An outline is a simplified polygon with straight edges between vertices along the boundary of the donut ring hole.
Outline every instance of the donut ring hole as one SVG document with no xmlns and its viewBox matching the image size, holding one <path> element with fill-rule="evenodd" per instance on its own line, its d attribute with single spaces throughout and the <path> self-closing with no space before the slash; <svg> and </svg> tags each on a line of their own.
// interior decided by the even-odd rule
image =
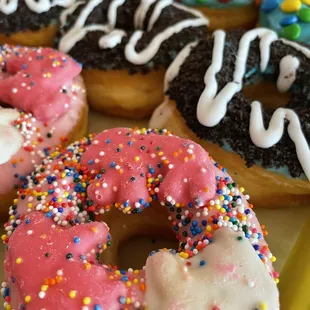
<svg viewBox="0 0 310 310">
<path fill-rule="evenodd" d="M 0 107 L 3 108 L 12 108 L 12 106 L 4 102 L 1 102 L 0 100 Z"/>
<path fill-rule="evenodd" d="M 145 209 L 140 213 L 127 215 L 114 208 L 109 212 L 105 213 L 100 219 L 110 227 L 110 231 L 112 242 L 111 246 L 102 253 L 100 260 L 102 263 L 117 266 L 122 269 L 126 269 L 130 268 L 137 269 L 142 269 L 146 262 L 147 258 L 152 251 L 165 248 L 178 250 L 178 242 L 175 234 L 171 228 L 171 223 L 168 219 L 168 213 L 165 208 L 158 204 L 158 202 L 153 202 L 149 208 Z"/>
<path fill-rule="evenodd" d="M 254 101 L 258 101 L 267 109 L 276 109 L 281 107 L 285 107 L 290 102 L 292 95 L 290 91 L 283 93 L 279 92 L 275 83 L 269 80 L 260 79 L 257 83 L 248 85 L 243 88 L 243 93 L 249 100 Z"/>
</svg>

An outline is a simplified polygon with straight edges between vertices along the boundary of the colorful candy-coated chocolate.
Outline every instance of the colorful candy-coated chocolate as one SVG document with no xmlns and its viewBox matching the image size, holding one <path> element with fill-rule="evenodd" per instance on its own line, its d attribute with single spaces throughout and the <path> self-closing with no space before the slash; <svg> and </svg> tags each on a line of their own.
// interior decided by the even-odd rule
<svg viewBox="0 0 310 310">
<path fill-rule="evenodd" d="M 290 40 L 294 40 L 306 43 L 310 43 L 310 7 L 309 9 L 310 2 L 307 0 L 299 1 L 301 0 L 282 0 L 278 1 L 274 0 L 263 0 L 260 9 L 260 16 L 259 23 L 261 27 L 269 28 L 277 32 L 281 36 Z"/>
</svg>

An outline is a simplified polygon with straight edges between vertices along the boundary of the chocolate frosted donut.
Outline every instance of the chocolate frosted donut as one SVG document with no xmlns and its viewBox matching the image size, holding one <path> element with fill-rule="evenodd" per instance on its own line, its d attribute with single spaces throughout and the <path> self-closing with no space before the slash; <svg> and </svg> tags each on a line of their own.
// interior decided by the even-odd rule
<svg viewBox="0 0 310 310">
<path fill-rule="evenodd" d="M 171 111 L 172 105 L 166 102 L 155 112 L 151 122 L 153 126 L 167 126 L 168 121 L 171 125 L 174 112 L 180 116 L 186 126 L 172 124 L 173 130 L 193 133 L 202 143 L 214 145 L 214 156 L 232 157 L 233 164 L 246 172 L 235 178 L 239 181 L 248 179 L 248 186 L 259 187 L 265 182 L 270 182 L 270 193 L 265 193 L 263 201 L 259 196 L 256 201 L 269 206 L 298 204 L 309 199 L 310 191 L 309 181 L 310 177 L 310 152 L 308 144 L 310 140 L 309 124 L 310 118 L 309 90 L 310 50 L 305 46 L 278 38 L 275 32 L 263 28 L 259 28 L 246 32 L 235 31 L 231 32 L 215 31 L 212 38 L 203 40 L 193 48 L 184 49 L 181 56 L 182 60 L 172 65 L 168 71 L 173 72 L 174 79 L 166 75 L 167 95 L 175 104 L 177 111 Z M 285 106 L 263 108 L 259 102 L 250 100 L 244 92 L 244 87 L 257 84 L 263 80 L 275 83 L 280 94 L 290 91 L 291 97 Z M 283 199 L 279 199 L 279 194 L 284 195 Z M 167 107 L 171 113 L 165 113 Z"/>
<path fill-rule="evenodd" d="M 188 43 L 206 37 L 208 21 L 199 11 L 187 8 L 170 0 L 160 1 L 142 1 L 138 0 L 126 1 L 122 0 L 114 1 L 90 0 L 85 3 L 78 2 L 70 8 L 64 11 L 60 17 L 61 27 L 57 42 L 57 49 L 68 53 L 83 64 L 85 81 L 87 86 L 90 104 L 95 108 L 112 114 L 137 117 L 148 115 L 163 98 L 162 85 L 164 71 L 170 64 L 180 50 Z M 126 99 L 121 93 L 126 92 Z M 126 87 L 131 89 L 126 91 Z"/>
<path fill-rule="evenodd" d="M 5 43 L 29 45 L 33 46 L 52 45 L 57 31 L 58 18 L 62 9 L 71 5 L 73 1 L 69 0 L 59 1 L 50 1 L 18 0 L 9 0 L 7 1 L 3 1 L 0 5 L 0 43 Z"/>
</svg>

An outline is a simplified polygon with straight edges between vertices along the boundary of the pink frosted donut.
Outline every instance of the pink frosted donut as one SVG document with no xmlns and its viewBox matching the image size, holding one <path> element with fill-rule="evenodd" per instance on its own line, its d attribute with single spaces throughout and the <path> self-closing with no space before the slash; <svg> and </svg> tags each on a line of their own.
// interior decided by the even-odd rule
<svg viewBox="0 0 310 310">
<path fill-rule="evenodd" d="M 47 309 L 117 310 L 121 309 L 176 310 L 187 309 L 234 310 L 246 309 L 279 310 L 277 283 L 278 277 L 271 264 L 275 259 L 264 240 L 265 230 L 261 228 L 243 189 L 238 187 L 222 167 L 213 161 L 202 147 L 191 141 L 174 136 L 165 130 L 159 131 L 116 128 L 91 136 L 73 144 L 62 152 L 56 152 L 45 160 L 26 181 L 10 211 L 10 218 L 5 226 L 6 234 L 2 238 L 6 244 L 5 273 L 6 282 L 1 285 L 6 309 Z M 100 254 L 119 245 L 111 243 L 118 234 L 117 240 L 125 237 L 122 230 L 109 231 L 108 224 L 93 220 L 97 214 L 103 219 L 116 209 L 125 214 L 129 224 L 132 219 L 138 219 L 151 208 L 156 208 L 152 222 L 156 223 L 157 215 L 167 212 L 180 247 L 174 250 L 158 250 L 151 252 L 142 270 L 114 268 L 97 260 Z M 140 225 L 128 227 L 139 231 L 143 221 Z"/>
<path fill-rule="evenodd" d="M 24 183 L 28 174 L 32 172 L 35 166 L 41 163 L 42 158 L 48 154 L 51 148 L 63 143 L 68 143 L 68 140 L 74 141 L 85 134 L 87 111 L 83 82 L 80 76 L 81 66 L 68 56 L 52 49 L 38 49 L 22 47 L 12 47 L 5 45 L 0 47 L 0 170 L 0 201 L 1 212 L 11 203 L 16 191 L 15 187 Z"/>
</svg>

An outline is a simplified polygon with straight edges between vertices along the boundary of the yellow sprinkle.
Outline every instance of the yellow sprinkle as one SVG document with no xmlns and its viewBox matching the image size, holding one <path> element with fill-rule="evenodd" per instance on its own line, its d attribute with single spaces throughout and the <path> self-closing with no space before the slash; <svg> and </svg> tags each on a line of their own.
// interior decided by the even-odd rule
<svg viewBox="0 0 310 310">
<path fill-rule="evenodd" d="M 42 285 L 41 287 L 41 291 L 47 291 L 49 287 L 48 285 Z"/>
<path fill-rule="evenodd" d="M 187 254 L 189 253 L 181 252 L 180 251 L 179 256 L 183 257 L 181 258 L 186 258 L 184 259 L 188 258 L 189 255 Z"/>
<path fill-rule="evenodd" d="M 188 157 L 184 157 L 184 162 L 187 162 L 188 161 Z"/>
<path fill-rule="evenodd" d="M 139 274 L 139 270 L 134 270 L 134 274 L 138 275 Z"/>
<path fill-rule="evenodd" d="M 140 159 L 140 157 L 138 156 L 136 156 L 134 157 L 135 161 L 139 161 Z"/>
<path fill-rule="evenodd" d="M 27 207 L 28 205 L 28 208 L 32 208 L 33 206 L 33 204 L 32 203 L 28 203 Z"/>
<path fill-rule="evenodd" d="M 161 152 L 158 152 L 158 156 L 162 156 L 164 154 L 161 150 Z"/>
<path fill-rule="evenodd" d="M 90 297 L 87 297 L 83 298 L 83 304 L 85 305 L 89 305 L 91 302 L 91 298 Z"/>
<path fill-rule="evenodd" d="M 268 310 L 268 306 L 264 303 L 260 303 L 259 308 L 261 310 Z"/>
<path fill-rule="evenodd" d="M 136 278 L 133 280 L 134 284 L 136 284 L 140 281 Z"/>
<path fill-rule="evenodd" d="M 72 299 L 74 299 L 76 297 L 77 293 L 77 291 L 73 290 L 72 289 L 69 293 L 69 297 Z"/>
<path fill-rule="evenodd" d="M 224 201 L 225 197 L 224 199 L 224 196 L 221 196 L 219 197 L 220 201 Z"/>
<path fill-rule="evenodd" d="M 230 218 L 228 216 L 224 216 L 224 220 L 227 221 L 229 221 Z"/>
<path fill-rule="evenodd" d="M 2 235 L 1 238 L 3 241 L 7 238 L 7 235 Z"/>
<path fill-rule="evenodd" d="M 243 187 L 240 187 L 239 190 L 242 194 L 245 190 Z"/>
<path fill-rule="evenodd" d="M 216 203 L 215 208 L 218 210 L 222 209 L 221 208 L 221 206 L 217 204 Z"/>
<path fill-rule="evenodd" d="M 127 281 L 126 284 L 129 288 L 130 287 L 132 286 L 132 283 L 129 281 Z"/>
<path fill-rule="evenodd" d="M 275 278 L 274 281 L 277 285 L 280 281 L 278 278 Z"/>
<path fill-rule="evenodd" d="M 224 208 L 221 208 L 220 211 L 223 215 L 226 211 Z"/>
<path fill-rule="evenodd" d="M 109 278 L 111 280 L 115 279 L 113 278 L 115 277 L 110 275 Z"/>
<path fill-rule="evenodd" d="M 128 296 L 126 299 L 126 304 L 130 304 L 131 302 L 131 300 Z"/>
<path fill-rule="evenodd" d="M 119 276 L 121 274 L 119 270 L 117 270 L 116 269 L 115 274 Z"/>
<path fill-rule="evenodd" d="M 6 308 L 6 310 L 11 310 L 12 308 L 12 306 L 11 305 L 7 305 Z"/>
<path fill-rule="evenodd" d="M 210 232 L 212 229 L 210 225 L 207 225 L 206 230 L 206 231 Z"/>
<path fill-rule="evenodd" d="M 86 270 L 90 269 L 91 268 L 91 264 L 89 263 L 85 263 L 85 265 L 84 265 Z"/>
<path fill-rule="evenodd" d="M 22 262 L 22 258 L 18 257 L 16 260 L 16 264 L 21 264 Z"/>
<path fill-rule="evenodd" d="M 92 227 L 92 231 L 96 233 L 98 232 L 98 228 L 96 227 Z"/>
<path fill-rule="evenodd" d="M 24 299 L 26 303 L 29 303 L 31 301 L 31 297 L 32 296 L 28 295 L 27 296 L 26 295 Z"/>
<path fill-rule="evenodd" d="M 271 257 L 271 262 L 275 262 L 276 261 L 276 257 L 274 256 Z"/>
</svg>

